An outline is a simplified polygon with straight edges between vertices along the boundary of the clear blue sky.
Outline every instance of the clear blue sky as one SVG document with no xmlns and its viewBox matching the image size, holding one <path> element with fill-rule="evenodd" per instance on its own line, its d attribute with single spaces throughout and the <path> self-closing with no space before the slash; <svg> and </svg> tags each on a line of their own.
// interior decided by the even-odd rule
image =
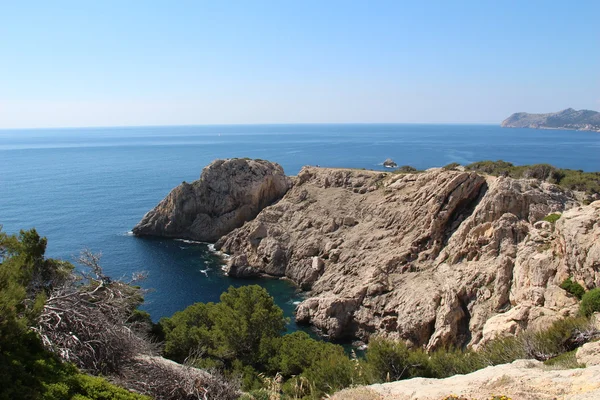
<svg viewBox="0 0 600 400">
<path fill-rule="evenodd" d="M 370 1 L 148 1 L 59 1 L 0 0 L 0 128 L 27 127 L 258 123 L 360 122 L 497 123 L 514 111 L 549 112 L 571 107 L 600 110 L 600 1 Z"/>
</svg>

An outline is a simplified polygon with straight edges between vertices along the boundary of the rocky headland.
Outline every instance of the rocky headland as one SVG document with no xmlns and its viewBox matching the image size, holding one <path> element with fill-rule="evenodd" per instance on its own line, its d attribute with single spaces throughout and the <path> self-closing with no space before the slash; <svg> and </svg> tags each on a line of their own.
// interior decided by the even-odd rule
<svg viewBox="0 0 600 400">
<path fill-rule="evenodd" d="M 507 128 L 524 128 L 547 129 L 555 129 L 576 130 L 595 131 L 600 132 L 600 113 L 592 110 L 576 110 L 569 108 L 558 112 L 543 114 L 533 114 L 522 112 L 513 114 L 502 122 L 501 126 Z"/>
<path fill-rule="evenodd" d="M 283 196 L 290 188 L 291 180 L 285 176 L 281 166 L 264 160 L 233 159 L 229 160 L 216 160 L 203 170 L 200 179 L 191 183 L 183 182 L 173 190 L 133 228 L 133 234 L 140 236 L 161 236 L 213 242 L 253 218 L 263 209 Z"/>
<path fill-rule="evenodd" d="M 235 277 L 266 275 L 289 278 L 307 291 L 307 298 L 297 308 L 297 321 L 314 325 L 333 338 L 352 337 L 367 338 L 373 334 L 380 334 L 432 350 L 447 345 L 480 345 L 498 334 L 516 334 L 525 329 L 545 327 L 555 320 L 577 313 L 577 300 L 558 286 L 568 276 L 590 289 L 600 284 L 600 200 L 583 206 L 574 192 L 539 180 L 489 176 L 471 172 L 436 169 L 415 173 L 397 173 L 344 169 L 304 167 L 296 177 L 286 177 L 279 165 L 263 161 L 234 159 L 216 161 L 205 168 L 199 181 L 178 186 L 136 226 L 133 233 L 216 241 L 216 247 L 229 254 L 228 273 Z M 554 223 L 543 220 L 551 213 L 562 214 Z"/>
</svg>

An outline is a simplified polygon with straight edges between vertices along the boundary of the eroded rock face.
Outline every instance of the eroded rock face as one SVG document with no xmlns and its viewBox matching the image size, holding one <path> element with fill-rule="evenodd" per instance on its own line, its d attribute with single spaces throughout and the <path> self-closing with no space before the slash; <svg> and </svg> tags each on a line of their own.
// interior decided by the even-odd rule
<svg viewBox="0 0 600 400">
<path fill-rule="evenodd" d="M 290 180 L 284 174 L 282 167 L 275 163 L 261 160 L 238 159 L 216 160 L 203 169 L 200 179 L 191 183 L 183 183 L 177 187 L 139 222 L 133 230 L 133 234 L 172 237 L 214 242 L 222 236 L 255 217 L 261 210 L 283 196 L 290 187 Z"/>
<path fill-rule="evenodd" d="M 295 178 L 286 178 L 278 165 L 264 161 L 235 159 L 214 162 L 205 169 L 199 181 L 179 186 L 140 222 L 133 231 L 140 235 L 157 235 L 217 242 L 215 247 L 231 255 L 227 270 L 232 277 L 249 277 L 264 274 L 289 278 L 310 293 L 297 309 L 297 321 L 315 325 L 332 337 L 354 336 L 367 339 L 372 334 L 380 334 L 431 350 L 444 346 L 479 345 L 498 335 L 514 335 L 525 329 L 546 327 L 555 320 L 577 313 L 577 301 L 557 286 L 569 276 L 588 288 L 600 285 L 600 201 L 581 207 L 574 194 L 553 185 L 533 180 L 487 177 L 471 172 L 434 169 L 421 173 L 396 174 L 383 172 L 305 167 Z M 563 213 L 555 224 L 542 220 L 549 213 Z"/>
<path fill-rule="evenodd" d="M 414 174 L 387 174 L 378 172 L 304 167 L 295 180 L 293 188 L 276 204 L 261 211 L 255 219 L 221 238 L 216 246 L 233 256 L 230 271 L 231 276 L 265 273 L 290 278 L 310 292 L 310 297 L 297 308 L 298 321 L 314 324 L 332 337 L 351 336 L 366 337 L 377 333 L 431 349 L 449 345 L 476 345 L 499 334 L 514 334 L 529 327 L 543 327 L 555 320 L 576 313 L 576 301 L 557 286 L 568 275 L 590 286 L 597 281 L 597 241 L 600 202 L 581 208 L 572 193 L 553 185 L 532 180 L 485 177 L 474 173 L 436 169 Z M 565 212 L 555 226 L 541 220 L 551 212 Z"/>
</svg>

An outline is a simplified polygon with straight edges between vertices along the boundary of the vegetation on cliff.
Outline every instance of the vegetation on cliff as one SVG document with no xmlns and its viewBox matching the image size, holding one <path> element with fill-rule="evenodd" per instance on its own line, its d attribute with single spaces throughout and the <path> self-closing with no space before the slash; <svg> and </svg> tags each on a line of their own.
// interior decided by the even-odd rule
<svg viewBox="0 0 600 400">
<path fill-rule="evenodd" d="M 586 317 L 569 318 L 555 322 L 550 328 L 540 331 L 527 331 L 516 337 L 500 337 L 488 342 L 476 351 L 469 349 L 444 348 L 428 353 L 420 348 L 410 348 L 403 342 L 377 337 L 371 339 L 364 358 L 359 359 L 353 354 L 347 355 L 341 346 L 312 339 L 304 331 L 281 336 L 283 318 L 266 291 L 258 286 L 249 286 L 238 289 L 232 288 L 222 295 L 221 303 L 198 303 L 159 322 L 164 333 L 165 355 L 179 362 L 191 358 L 197 367 L 218 366 L 229 377 L 241 376 L 242 389 L 249 392 L 242 399 L 320 399 L 324 395 L 351 386 L 394 381 L 416 377 L 443 378 L 458 374 L 466 374 L 489 366 L 509 363 L 517 359 L 534 359 L 565 368 L 581 367 L 575 359 L 573 350 L 597 336 L 598 332 Z M 240 349 L 254 349 L 246 353 L 240 352 Z"/>
<path fill-rule="evenodd" d="M 581 170 L 574 170 L 557 168 L 549 164 L 540 164 L 516 166 L 511 163 L 500 160 L 496 161 L 488 161 L 475 162 L 464 167 L 468 170 L 498 176 L 508 176 L 517 179 L 521 178 L 530 179 L 532 178 L 552 183 L 571 190 L 582 191 L 590 193 L 600 193 L 600 172 L 585 172 Z"/>
</svg>

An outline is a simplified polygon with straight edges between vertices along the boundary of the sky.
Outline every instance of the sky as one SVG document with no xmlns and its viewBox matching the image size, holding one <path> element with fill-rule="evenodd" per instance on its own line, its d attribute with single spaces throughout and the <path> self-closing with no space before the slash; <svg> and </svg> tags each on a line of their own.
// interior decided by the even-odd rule
<svg viewBox="0 0 600 400">
<path fill-rule="evenodd" d="M 0 0 L 0 129 L 49 127 L 288 123 L 499 123 L 513 112 L 551 112 L 570 107 L 600 110 L 600 1 L 485 1 L 379 1 L 375 0 L 229 1 L 121 1 L 28 1 Z"/>
</svg>

